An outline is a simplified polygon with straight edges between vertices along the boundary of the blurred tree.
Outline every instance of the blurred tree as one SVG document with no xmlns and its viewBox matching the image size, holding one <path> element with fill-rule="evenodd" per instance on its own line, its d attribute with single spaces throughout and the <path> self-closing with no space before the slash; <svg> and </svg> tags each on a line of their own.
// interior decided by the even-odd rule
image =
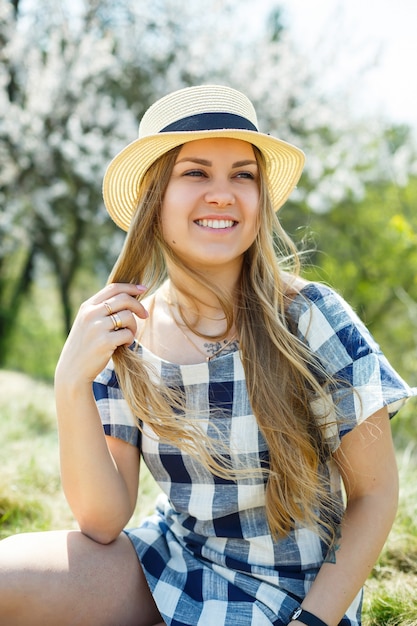
<svg viewBox="0 0 417 626">
<path fill-rule="evenodd" d="M 0 365 L 4 360 L 7 350 L 6 343 L 16 321 L 22 299 L 28 295 L 40 256 L 47 258 L 56 279 L 61 298 L 65 332 L 69 330 L 72 321 L 71 290 L 80 267 L 94 271 L 100 263 L 107 270 L 120 246 L 120 235 L 105 214 L 101 198 L 101 181 L 106 164 L 119 149 L 136 136 L 137 120 L 151 101 L 166 88 L 164 73 L 178 58 L 198 23 L 200 14 L 198 7 L 175 0 L 158 2 L 149 6 L 103 0 L 88 0 L 72 8 L 65 3 L 39 0 L 23 10 L 25 3 L 1 3 L 0 24 L 1 49 L 0 88 L 0 153 L 3 167 L 0 176 L 0 194 L 2 242 L 0 253 Z M 212 0 L 213 12 L 207 12 L 214 33 L 216 10 L 229 10 L 226 2 L 216 8 L 216 1 Z M 176 86 L 186 85 L 186 76 Z"/>
<path fill-rule="evenodd" d="M 116 0 L 86 0 L 72 4 L 48 0 L 31 0 L 24 12 L 18 1 L 3 1 L 0 5 L 0 152 L 2 164 L 0 178 L 0 365 L 5 355 L 4 341 L 16 320 L 19 304 L 36 277 L 37 259 L 46 258 L 55 275 L 61 296 L 66 331 L 72 322 L 71 293 L 80 267 L 92 272 L 109 268 L 120 245 L 121 236 L 106 216 L 101 199 L 101 181 L 106 164 L 119 149 L 137 136 L 137 121 L 152 100 L 172 90 L 192 84 L 215 82 L 229 84 L 247 93 L 258 111 L 261 129 L 300 145 L 308 155 L 305 173 L 284 215 L 291 230 L 306 222 L 307 206 L 319 215 L 347 202 L 361 201 L 369 181 L 388 180 L 378 124 L 358 121 L 352 116 L 349 98 L 339 93 L 335 99 L 322 93 L 320 76 L 315 73 L 312 62 L 296 48 L 277 5 L 262 29 L 252 27 L 254 7 L 250 0 L 206 0 L 202 15 L 201 4 L 176 0 L 157 0 L 152 3 Z"/>
<path fill-rule="evenodd" d="M 63 309 L 64 328 L 68 331 L 71 321 L 70 289 L 80 264 L 100 258 L 112 239 L 110 227 L 99 239 L 94 234 L 108 221 L 101 202 L 100 184 L 105 164 L 133 131 L 136 123 L 122 101 L 107 93 L 109 77 L 115 79 L 121 70 L 113 54 L 114 42 L 111 36 L 95 33 L 91 16 L 86 12 L 83 23 L 77 25 L 63 13 L 54 11 L 33 15 L 20 15 L 18 2 L 1 4 L 0 36 L 2 40 L 0 86 L 0 152 L 2 163 L 0 175 L 1 230 L 0 271 L 1 290 L 0 303 L 0 364 L 5 354 L 5 342 L 16 319 L 22 298 L 27 295 L 34 277 L 35 261 L 40 254 L 47 258 L 56 278 Z"/>
<path fill-rule="evenodd" d="M 384 350 L 399 368 L 416 382 L 417 358 L 417 216 L 415 209 L 417 202 L 417 177 L 405 178 L 403 173 L 416 171 L 416 154 L 412 151 L 407 129 L 392 127 L 385 134 L 385 145 L 381 138 L 380 147 L 386 146 L 385 161 L 391 180 L 382 178 L 367 187 L 364 198 L 359 202 L 348 198 L 326 213 L 309 213 L 309 228 L 316 240 L 316 249 L 309 256 L 310 265 L 305 268 L 308 277 L 325 281 L 336 287 L 340 292 L 354 307 L 383 346 Z M 304 215 L 308 214 L 308 207 L 304 206 Z"/>
</svg>

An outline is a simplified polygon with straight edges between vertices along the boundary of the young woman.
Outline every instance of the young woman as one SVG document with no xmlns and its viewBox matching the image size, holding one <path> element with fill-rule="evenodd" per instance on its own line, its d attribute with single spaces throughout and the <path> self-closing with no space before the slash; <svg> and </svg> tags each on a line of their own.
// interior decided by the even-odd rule
<svg viewBox="0 0 417 626">
<path fill-rule="evenodd" d="M 6 625 L 213 626 L 360 625 L 362 587 L 387 537 L 396 512 L 398 483 L 389 419 L 414 391 L 395 373 L 362 323 L 340 297 L 324 285 L 308 283 L 299 277 L 296 252 L 275 217 L 300 177 L 305 158 L 298 148 L 258 131 L 255 111 L 244 95 L 224 86 L 201 86 L 178 91 L 153 104 L 142 120 L 138 138 L 114 158 L 104 178 L 104 198 L 111 217 L 129 234 L 107 285 L 81 306 L 56 369 L 56 391 L 63 487 L 81 531 L 19 535 L 0 543 L 0 621 Z M 137 504 L 140 458 L 149 468 L 162 490 L 155 513 L 138 527 L 124 531 Z"/>
</svg>

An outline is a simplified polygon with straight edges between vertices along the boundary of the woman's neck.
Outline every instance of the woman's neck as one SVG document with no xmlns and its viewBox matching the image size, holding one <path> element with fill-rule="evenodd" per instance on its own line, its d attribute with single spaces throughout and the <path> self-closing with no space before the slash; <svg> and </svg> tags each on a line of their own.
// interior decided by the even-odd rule
<svg viewBox="0 0 417 626">
<path fill-rule="evenodd" d="M 167 305 L 167 308 L 174 320 L 178 321 L 194 333 L 206 338 L 229 338 L 236 333 L 233 320 L 233 310 L 234 306 L 233 297 L 234 284 L 230 289 L 231 298 L 228 303 L 223 304 L 215 292 L 197 280 L 174 273 L 162 287 L 161 294 Z M 227 299 L 228 294 L 221 282 L 222 290 Z"/>
<path fill-rule="evenodd" d="M 180 308 L 193 314 L 197 317 L 216 320 L 225 320 L 224 311 L 220 300 L 215 291 L 211 289 L 200 281 L 192 277 L 179 267 L 170 268 L 168 273 L 169 277 L 165 289 L 167 295 L 167 299 L 174 303 Z M 208 282 L 214 286 L 219 285 L 219 292 L 232 298 L 238 282 L 240 274 L 236 270 L 230 271 L 226 269 L 221 269 L 223 271 L 206 273 L 205 276 Z"/>
</svg>

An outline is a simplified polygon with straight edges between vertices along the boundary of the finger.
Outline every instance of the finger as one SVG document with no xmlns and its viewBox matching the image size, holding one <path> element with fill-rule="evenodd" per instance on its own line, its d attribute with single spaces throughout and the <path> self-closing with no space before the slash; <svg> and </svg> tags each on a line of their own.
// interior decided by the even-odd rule
<svg viewBox="0 0 417 626">
<path fill-rule="evenodd" d="M 135 299 L 142 296 L 147 291 L 147 287 L 142 285 L 136 285 L 129 283 L 112 283 L 107 285 L 93 296 L 91 300 L 92 305 L 102 303 L 105 301 L 110 301 L 117 296 L 121 294 L 126 294 Z"/>
<path fill-rule="evenodd" d="M 100 308 L 101 315 L 105 317 L 109 317 L 123 311 L 127 311 L 133 314 L 134 313 L 138 318 L 146 319 L 149 315 L 143 304 L 130 297 L 123 297 L 122 295 L 116 298 L 104 301 L 101 305 L 95 305 Z"/>
<path fill-rule="evenodd" d="M 137 325 L 134 316 L 129 310 L 124 310 L 119 312 L 114 313 L 108 316 L 109 322 L 109 332 L 117 332 L 123 329 L 128 329 L 135 336 L 137 329 Z"/>
<path fill-rule="evenodd" d="M 118 313 L 113 313 L 115 314 L 110 314 L 109 317 L 111 321 L 113 324 L 113 329 L 111 330 L 117 331 L 124 327 L 123 322 L 121 318 Z"/>
<path fill-rule="evenodd" d="M 141 318 L 145 318 L 148 317 L 148 313 L 141 302 L 137 301 L 138 296 L 134 297 L 126 292 L 120 292 L 96 304 L 96 306 L 102 307 L 102 312 L 105 316 L 114 314 L 126 309 L 131 311 Z M 98 297 L 101 294 L 97 294 Z"/>
<path fill-rule="evenodd" d="M 110 347 L 111 352 L 110 356 L 112 356 L 113 352 L 119 347 L 123 345 L 130 346 L 135 343 L 135 335 L 131 332 L 129 328 L 123 328 L 117 331 L 109 331 L 109 338 L 111 338 L 111 342 Z"/>
</svg>

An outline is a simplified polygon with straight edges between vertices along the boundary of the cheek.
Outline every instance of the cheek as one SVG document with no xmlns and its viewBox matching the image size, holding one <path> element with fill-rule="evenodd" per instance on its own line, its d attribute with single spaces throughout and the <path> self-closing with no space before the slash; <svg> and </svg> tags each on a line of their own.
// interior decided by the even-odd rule
<svg viewBox="0 0 417 626">
<path fill-rule="evenodd" d="M 161 229 L 162 237 L 165 242 L 170 245 L 175 242 L 173 239 L 173 235 L 172 231 L 168 222 L 162 218 L 161 223 Z"/>
<path fill-rule="evenodd" d="M 163 205 L 161 213 L 161 231 L 162 237 L 166 244 L 171 247 L 176 245 L 175 234 L 175 229 L 174 225 L 173 220 L 168 218 L 167 212 Z"/>
<path fill-rule="evenodd" d="M 166 234 L 169 229 L 170 220 L 169 219 L 169 213 L 167 201 L 169 202 L 168 192 L 166 193 L 163 200 L 161 207 L 160 218 L 160 225 L 163 238 L 166 239 Z"/>
<path fill-rule="evenodd" d="M 258 232 L 260 227 L 261 221 L 261 215 L 260 211 L 261 211 L 259 204 L 259 197 L 255 198 L 252 206 L 252 210 L 250 211 L 251 219 L 253 226 L 254 231 Z"/>
</svg>

